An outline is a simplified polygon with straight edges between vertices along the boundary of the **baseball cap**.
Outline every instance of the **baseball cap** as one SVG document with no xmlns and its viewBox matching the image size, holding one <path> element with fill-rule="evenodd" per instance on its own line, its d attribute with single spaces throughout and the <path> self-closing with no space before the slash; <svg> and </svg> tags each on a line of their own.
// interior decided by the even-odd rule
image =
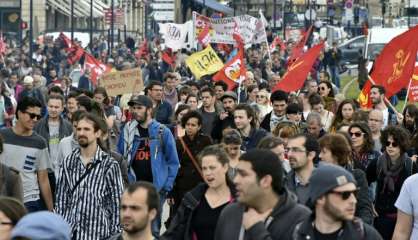
<svg viewBox="0 0 418 240">
<path fill-rule="evenodd" d="M 144 95 L 139 95 L 137 96 L 133 96 L 129 102 L 128 103 L 129 107 L 130 106 L 136 105 L 135 104 L 144 106 L 148 108 L 152 108 L 153 106 L 152 102 L 150 98 Z"/>
<path fill-rule="evenodd" d="M 238 98 L 237 99 L 237 94 L 234 92 L 230 91 L 226 91 L 222 96 L 220 100 L 223 101 L 224 98 L 232 98 L 236 101 Z"/>
<path fill-rule="evenodd" d="M 23 81 L 24 85 L 28 84 L 32 84 L 34 80 L 31 76 L 25 76 Z"/>
<path fill-rule="evenodd" d="M 70 240 L 71 229 L 69 225 L 60 215 L 56 214 L 46 211 L 41 211 L 29 214 L 23 217 L 17 224 L 13 230 L 11 234 L 11 239 L 18 237 L 23 237 L 28 238 L 34 240 L 55 240 L 59 239 L 64 240 Z"/>
<path fill-rule="evenodd" d="M 318 166 L 313 172 L 311 177 L 309 181 L 309 185 L 310 187 L 308 205 L 312 207 L 315 205 L 315 201 L 322 196 L 334 189 L 340 186 L 344 185 L 348 183 L 353 183 L 357 186 L 357 183 L 352 174 L 347 170 L 340 166 L 321 162 Z"/>
</svg>

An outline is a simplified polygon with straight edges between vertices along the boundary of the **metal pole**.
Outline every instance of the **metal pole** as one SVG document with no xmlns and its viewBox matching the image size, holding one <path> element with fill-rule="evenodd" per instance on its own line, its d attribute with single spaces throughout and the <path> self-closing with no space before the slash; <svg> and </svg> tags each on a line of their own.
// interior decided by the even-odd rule
<svg viewBox="0 0 418 240">
<path fill-rule="evenodd" d="M 22 0 L 18 1 L 20 2 L 20 8 L 19 23 L 19 42 L 21 47 L 23 46 L 22 37 L 23 32 L 22 27 L 23 22 L 22 17 Z"/>
<path fill-rule="evenodd" d="M 205 10 L 206 4 L 206 0 L 203 0 L 203 4 L 202 13 L 202 15 L 204 10 Z M 205 15 L 206 15 L 207 11 L 205 11 Z"/>
<path fill-rule="evenodd" d="M 33 38 L 33 0 L 30 0 L 30 18 L 29 35 L 29 60 L 31 66 L 32 64 L 33 43 L 32 45 Z"/>
<path fill-rule="evenodd" d="M 411 4 L 411 0 L 409 0 L 408 3 L 407 17 L 408 25 L 408 29 L 410 26 L 410 14 Z"/>
<path fill-rule="evenodd" d="M 90 3 L 90 20 L 89 18 L 90 22 L 89 24 L 90 26 L 90 48 L 92 51 L 93 47 L 93 0 L 91 0 Z"/>
<path fill-rule="evenodd" d="M 282 5 L 282 23 L 283 37 L 283 41 L 287 40 L 286 39 L 286 32 L 285 34 L 286 28 L 286 22 L 285 13 L 286 15 L 285 8 L 285 0 L 283 0 Z"/>
<path fill-rule="evenodd" d="M 110 48 L 112 52 L 114 45 L 114 17 L 115 19 L 114 12 L 114 0 L 111 0 L 111 11 L 112 15 L 111 22 L 111 44 Z"/>
<path fill-rule="evenodd" d="M 236 5 L 235 0 L 233 0 L 233 15 L 236 16 Z"/>
<path fill-rule="evenodd" d="M 276 0 L 274 0 L 273 3 L 273 26 L 275 30 L 276 28 L 276 22 L 277 18 L 276 13 L 276 2 L 277 4 Z"/>
<path fill-rule="evenodd" d="M 71 41 L 74 41 L 74 0 L 71 0 L 71 17 L 70 15 L 71 21 Z"/>
<path fill-rule="evenodd" d="M 145 25 L 144 23 L 145 27 L 144 31 L 145 35 L 145 38 L 148 38 L 148 5 L 149 4 L 145 3 Z"/>
</svg>

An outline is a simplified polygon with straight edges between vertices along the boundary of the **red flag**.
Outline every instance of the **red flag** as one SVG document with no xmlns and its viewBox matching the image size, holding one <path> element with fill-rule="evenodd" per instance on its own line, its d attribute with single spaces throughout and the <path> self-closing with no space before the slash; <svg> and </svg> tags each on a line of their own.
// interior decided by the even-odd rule
<svg viewBox="0 0 418 240">
<path fill-rule="evenodd" d="M 90 69 L 91 72 L 90 77 L 91 75 L 90 79 L 93 85 L 97 86 L 97 78 L 103 74 L 111 71 L 111 67 L 110 67 L 105 64 L 101 62 L 95 58 L 90 54 L 87 53 L 85 54 L 84 69 Z"/>
<path fill-rule="evenodd" d="M 376 59 L 374 63 L 374 69 L 371 75 L 371 77 L 375 83 L 384 86 L 386 91 L 385 96 L 389 98 L 403 88 L 407 87 L 413 74 L 416 58 L 418 46 L 417 42 L 418 34 L 418 24 L 404 33 L 392 39 L 390 42 L 386 44 L 381 53 Z"/>
<path fill-rule="evenodd" d="M 365 83 L 362 90 L 359 95 L 357 100 L 359 103 L 361 108 L 364 109 L 370 109 L 372 108 L 372 104 L 370 96 L 370 93 L 372 84 L 370 80 L 368 79 Z"/>
<path fill-rule="evenodd" d="M 415 66 L 414 73 L 411 80 L 411 83 L 409 87 L 409 91 L 408 100 L 411 102 L 418 102 L 418 66 Z"/>
<path fill-rule="evenodd" d="M 290 64 L 287 65 L 289 66 L 298 58 L 303 54 L 303 49 L 307 42 L 312 30 L 312 24 L 307 31 L 303 33 L 302 37 L 296 45 L 294 46 L 292 50 L 291 55 L 288 61 Z"/>
<path fill-rule="evenodd" d="M 146 38 L 141 44 L 135 53 L 135 57 L 138 59 L 142 58 L 140 57 L 145 57 L 149 55 L 148 47 L 148 43 Z"/>
<path fill-rule="evenodd" d="M 172 52 L 171 48 L 168 48 L 164 50 L 162 56 L 162 60 L 171 66 L 174 66 L 175 64 L 176 57 L 174 53 Z"/>
<path fill-rule="evenodd" d="M 73 64 L 80 60 L 84 53 L 85 52 L 84 49 L 77 44 L 71 41 L 65 34 L 61 33 L 60 33 L 59 37 L 61 38 L 64 43 L 65 47 L 65 51 L 67 52 L 67 59 L 68 63 L 72 65 Z"/>
<path fill-rule="evenodd" d="M 1 31 L 0 36 L 0 55 L 4 55 L 6 52 L 6 44 L 3 37 L 3 33 Z"/>
<path fill-rule="evenodd" d="M 247 70 L 244 61 L 244 47 L 242 39 L 239 34 L 232 34 L 237 43 L 239 49 L 237 54 L 227 63 L 224 66 L 220 71 L 213 76 L 213 81 L 224 81 L 228 86 L 228 90 L 233 90 L 236 86 L 238 84 L 245 78 Z"/>
<path fill-rule="evenodd" d="M 200 33 L 197 38 L 199 43 L 204 47 L 206 47 L 209 43 L 210 39 L 209 26 L 210 25 L 206 24 L 202 31 Z"/>
<path fill-rule="evenodd" d="M 324 45 L 323 41 L 322 43 L 316 45 L 310 49 L 295 61 L 287 70 L 281 81 L 273 88 L 272 92 L 278 90 L 282 90 L 288 92 L 299 90 L 303 85 L 312 67 L 319 55 Z"/>
<path fill-rule="evenodd" d="M 272 52 L 277 49 L 276 48 L 278 45 L 280 48 L 280 50 L 285 50 L 286 48 L 286 47 L 284 43 L 279 36 L 276 36 L 273 41 L 271 45 L 270 46 L 270 51 Z"/>
</svg>

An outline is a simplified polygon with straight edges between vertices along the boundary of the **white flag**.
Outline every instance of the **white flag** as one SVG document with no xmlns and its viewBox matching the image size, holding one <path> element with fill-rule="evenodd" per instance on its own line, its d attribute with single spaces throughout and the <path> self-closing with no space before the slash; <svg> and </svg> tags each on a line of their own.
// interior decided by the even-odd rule
<svg viewBox="0 0 418 240">
<path fill-rule="evenodd" d="M 164 24 L 160 23 L 159 22 L 160 33 L 165 41 L 165 46 L 172 49 L 174 51 L 176 51 L 180 49 L 185 45 L 185 40 L 188 32 L 187 23 L 183 24 L 165 23 Z"/>
</svg>

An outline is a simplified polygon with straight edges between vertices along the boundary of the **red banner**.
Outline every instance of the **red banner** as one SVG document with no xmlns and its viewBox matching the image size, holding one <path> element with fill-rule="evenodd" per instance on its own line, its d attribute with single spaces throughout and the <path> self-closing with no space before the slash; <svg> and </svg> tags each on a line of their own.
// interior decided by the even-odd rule
<svg viewBox="0 0 418 240">
<path fill-rule="evenodd" d="M 85 54 L 84 69 L 89 69 L 91 73 L 90 75 L 90 79 L 93 85 L 97 86 L 97 81 L 98 77 L 105 73 L 107 73 L 111 71 L 111 67 L 110 67 L 103 63 L 98 60 L 91 55 L 87 53 Z"/>
<path fill-rule="evenodd" d="M 385 96 L 388 98 L 395 94 L 403 88 L 407 87 L 413 74 L 414 70 L 418 46 L 417 42 L 418 36 L 418 25 L 396 37 L 386 44 L 381 53 L 376 59 L 374 63 L 374 69 L 370 76 L 375 82 L 377 84 L 385 87 L 386 92 Z"/>
<path fill-rule="evenodd" d="M 303 33 L 302 37 L 299 41 L 293 48 L 290 56 L 288 62 L 289 62 L 288 66 L 289 66 L 300 57 L 303 53 L 304 46 L 305 46 L 311 33 L 312 29 L 312 24 L 307 31 Z"/>
<path fill-rule="evenodd" d="M 76 44 L 69 39 L 65 34 L 61 33 L 60 33 L 59 37 L 61 38 L 64 43 L 65 47 L 65 51 L 67 52 L 67 59 L 68 63 L 72 65 L 73 64 L 77 62 L 78 62 L 85 52 L 83 48 L 77 44 Z"/>
<path fill-rule="evenodd" d="M 310 49 L 295 61 L 287 70 L 281 81 L 273 88 L 272 92 L 278 90 L 282 90 L 286 92 L 296 91 L 302 88 L 303 85 L 312 67 L 319 55 L 321 50 L 324 46 L 324 43 L 319 43 L 321 44 L 316 45 Z"/>
<path fill-rule="evenodd" d="M 359 103 L 361 108 L 364 109 L 370 109 L 372 108 L 372 104 L 370 96 L 370 93 L 372 84 L 370 80 L 367 80 L 362 90 L 359 95 L 357 100 Z"/>
<path fill-rule="evenodd" d="M 409 93 L 408 100 L 411 102 L 418 102 L 418 66 L 416 66 L 414 70 L 414 73 L 411 79 L 411 84 L 409 88 Z"/>
</svg>

